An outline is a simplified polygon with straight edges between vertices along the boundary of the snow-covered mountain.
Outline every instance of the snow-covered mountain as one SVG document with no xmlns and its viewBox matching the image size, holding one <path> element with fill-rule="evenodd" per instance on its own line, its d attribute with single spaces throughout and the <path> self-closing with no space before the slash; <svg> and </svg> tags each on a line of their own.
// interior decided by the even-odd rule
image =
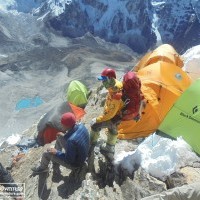
<svg viewBox="0 0 200 200">
<path fill-rule="evenodd" d="M 179 52 L 183 52 L 189 48 L 200 43 L 200 1 L 196 0 L 181 0 L 177 1 L 173 0 L 105 0 L 6 0 L 0 0 L 1 9 L 12 11 L 16 10 L 20 12 L 31 13 L 37 16 L 39 20 L 43 20 L 51 27 L 60 33 L 64 36 L 75 37 L 83 36 L 87 32 L 111 42 L 118 43 L 122 43 L 127 45 L 135 51 L 139 53 L 143 53 L 157 44 L 164 43 L 171 43 Z"/>
</svg>

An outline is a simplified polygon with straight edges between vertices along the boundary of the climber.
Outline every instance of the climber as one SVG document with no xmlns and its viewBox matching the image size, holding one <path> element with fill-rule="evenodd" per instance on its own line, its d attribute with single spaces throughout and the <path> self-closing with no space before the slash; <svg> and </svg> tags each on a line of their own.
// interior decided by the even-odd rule
<svg viewBox="0 0 200 200">
<path fill-rule="evenodd" d="M 70 112 L 66 112 L 68 113 L 64 113 L 61 117 L 61 123 L 65 131 L 64 133 L 60 132 L 58 133 L 56 141 L 55 148 L 50 148 L 46 150 L 48 151 L 43 153 L 40 165 L 37 167 L 32 168 L 32 172 L 38 173 L 47 172 L 48 170 L 48 166 L 51 160 L 53 163 L 53 170 L 58 172 L 56 173 L 60 173 L 59 165 L 62 165 L 70 169 L 81 167 L 85 164 L 86 159 L 88 155 L 89 147 L 89 134 L 85 126 L 81 123 L 76 123 L 76 119 L 74 114 Z M 64 148 L 65 152 L 62 152 L 62 148 Z"/>
<path fill-rule="evenodd" d="M 103 86 L 108 90 L 108 95 L 107 93 L 106 101 L 104 106 L 104 110 L 103 114 L 93 119 L 92 120 L 91 125 L 90 142 L 93 147 L 96 143 L 98 139 L 100 130 L 103 128 L 108 128 L 107 142 L 100 146 L 100 150 L 104 155 L 104 153 L 109 156 L 113 156 L 115 152 L 115 146 L 117 139 L 117 126 L 119 122 L 115 117 L 119 114 L 123 106 L 123 101 L 121 100 L 122 94 L 122 83 L 116 79 L 116 74 L 114 70 L 110 68 L 105 68 L 102 72 L 100 77 L 99 75 L 98 80 L 102 81 Z"/>
</svg>

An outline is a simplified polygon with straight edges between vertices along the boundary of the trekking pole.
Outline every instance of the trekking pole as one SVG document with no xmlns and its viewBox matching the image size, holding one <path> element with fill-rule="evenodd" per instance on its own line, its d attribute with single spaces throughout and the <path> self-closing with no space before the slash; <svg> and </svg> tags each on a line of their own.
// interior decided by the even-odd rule
<svg viewBox="0 0 200 200">
<path fill-rule="evenodd" d="M 44 191 L 45 185 L 47 183 L 44 183 L 42 189 L 41 194 L 40 192 L 39 200 L 42 200 L 42 196 Z M 46 173 L 45 182 L 47 179 L 48 173 Z M 52 160 L 53 154 L 52 154 L 50 158 L 50 160 Z M 51 182 L 51 186 L 50 187 L 52 186 L 52 180 Z"/>
</svg>

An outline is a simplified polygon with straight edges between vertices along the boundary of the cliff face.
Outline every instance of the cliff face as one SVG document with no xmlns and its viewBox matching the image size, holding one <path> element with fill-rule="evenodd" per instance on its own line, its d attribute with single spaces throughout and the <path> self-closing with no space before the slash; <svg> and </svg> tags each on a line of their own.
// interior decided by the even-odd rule
<svg viewBox="0 0 200 200">
<path fill-rule="evenodd" d="M 152 30 L 151 25 L 152 11 L 152 7 L 149 0 L 141 1 L 123 1 L 116 0 L 114 1 L 101 1 L 81 0 L 79 1 L 73 1 L 70 5 L 65 4 L 65 8 L 64 12 L 60 15 L 49 19 L 49 24 L 56 30 L 61 31 L 63 35 L 71 37 L 78 37 L 83 35 L 87 32 L 111 42 L 127 44 L 130 47 L 135 51 L 141 53 L 145 51 L 152 46 L 155 42 L 155 35 Z"/>
<path fill-rule="evenodd" d="M 199 43 L 200 39 L 200 2 L 195 0 L 191 0 L 189 1 L 185 0 L 177 1 L 172 0 L 166 1 L 165 2 L 158 0 L 156 0 L 153 2 L 155 13 L 156 14 L 158 19 L 157 24 L 157 28 L 161 36 L 163 43 L 171 43 L 179 52 L 183 52 L 187 50 L 189 48 Z"/>
</svg>

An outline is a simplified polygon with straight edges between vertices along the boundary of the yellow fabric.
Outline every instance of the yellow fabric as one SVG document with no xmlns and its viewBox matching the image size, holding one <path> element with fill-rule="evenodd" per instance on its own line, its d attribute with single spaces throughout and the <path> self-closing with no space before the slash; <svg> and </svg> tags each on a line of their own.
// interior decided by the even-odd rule
<svg viewBox="0 0 200 200">
<path fill-rule="evenodd" d="M 144 68 L 140 69 L 137 74 L 141 81 L 142 86 L 141 89 L 145 99 L 147 103 L 142 115 L 141 120 L 137 122 L 133 120 L 129 121 L 122 121 L 118 127 L 118 139 L 132 139 L 140 137 L 145 137 L 154 132 L 158 127 L 163 120 L 167 113 L 178 98 L 190 85 L 191 81 L 188 75 L 179 67 L 175 65 L 166 62 L 158 61 L 156 64 L 149 65 Z"/>
<path fill-rule="evenodd" d="M 103 114 L 96 118 L 97 123 L 110 120 L 111 119 L 118 113 L 119 113 L 123 106 L 123 101 L 117 97 L 116 99 L 117 93 L 121 93 L 122 89 L 122 83 L 120 81 L 116 80 L 115 81 L 115 86 L 111 89 L 108 90 L 108 95 L 107 93 L 106 101 L 104 106 L 104 110 Z"/>
<path fill-rule="evenodd" d="M 162 44 L 164 45 L 161 45 L 153 51 L 151 52 L 149 52 L 144 56 L 142 58 L 136 65 L 134 68 L 134 71 L 137 71 L 151 64 L 155 63 L 159 61 L 162 61 L 173 64 L 179 67 L 183 67 L 183 60 L 181 57 L 171 45 L 167 44 Z"/>
</svg>

